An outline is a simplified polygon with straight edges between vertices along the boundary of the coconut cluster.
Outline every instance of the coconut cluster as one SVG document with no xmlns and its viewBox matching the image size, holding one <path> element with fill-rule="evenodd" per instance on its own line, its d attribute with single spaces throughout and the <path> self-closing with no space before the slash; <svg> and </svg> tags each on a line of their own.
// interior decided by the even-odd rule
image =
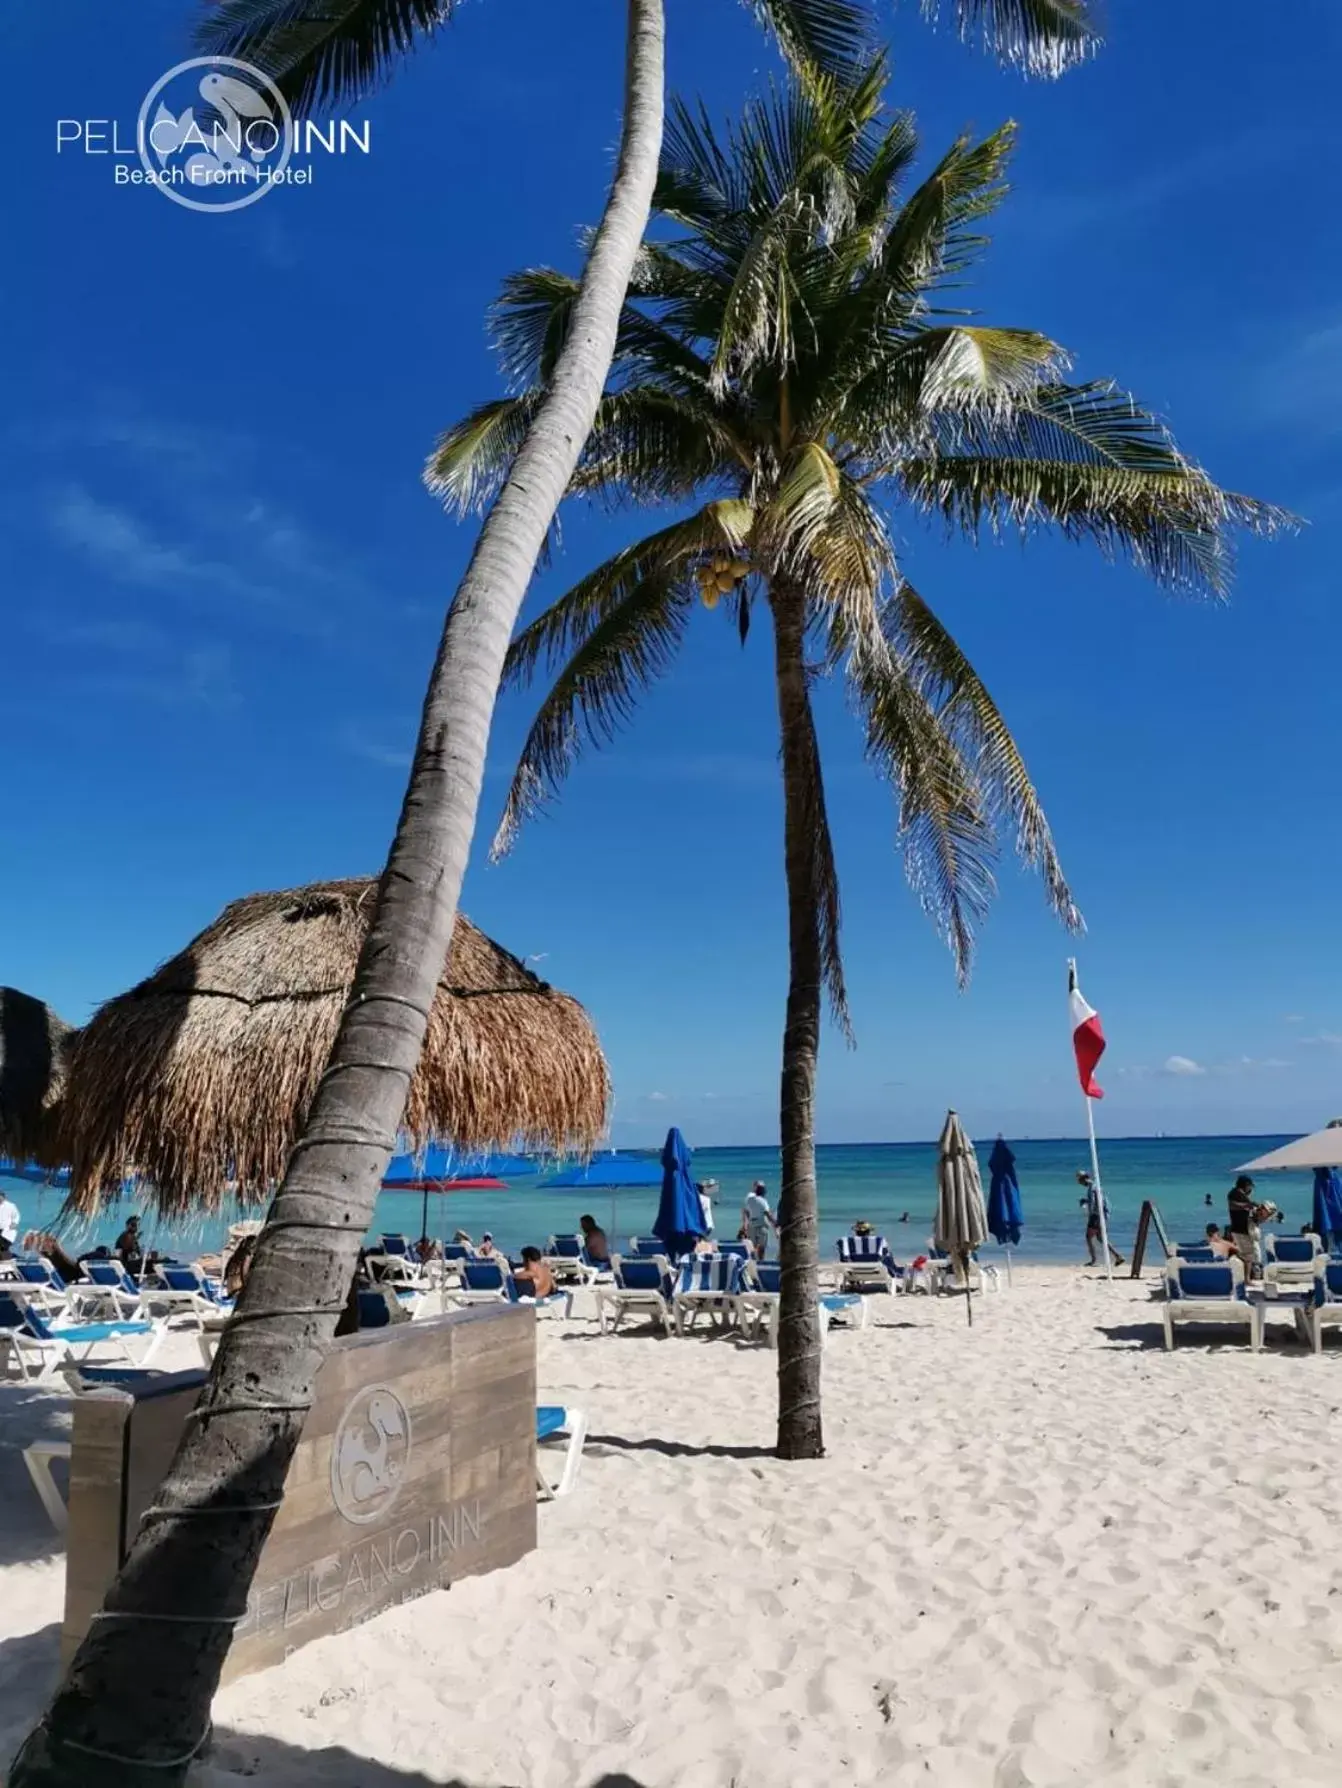
<svg viewBox="0 0 1342 1788">
<path fill-rule="evenodd" d="M 751 568 L 748 561 L 719 553 L 702 563 L 695 574 L 704 606 L 710 610 L 716 607 L 722 595 L 730 593 L 738 582 L 742 581 L 749 573 Z"/>
</svg>

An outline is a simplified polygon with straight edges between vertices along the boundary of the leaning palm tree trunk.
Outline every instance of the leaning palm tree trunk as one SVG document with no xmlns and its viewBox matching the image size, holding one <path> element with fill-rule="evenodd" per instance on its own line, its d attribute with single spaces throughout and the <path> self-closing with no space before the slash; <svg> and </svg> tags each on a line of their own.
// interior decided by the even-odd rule
<svg viewBox="0 0 1342 1788">
<path fill-rule="evenodd" d="M 613 355 L 621 305 L 650 210 L 663 130 L 663 0 L 629 0 L 625 114 L 618 169 L 577 300 L 573 325 L 542 406 L 490 515 L 448 615 L 427 696 L 410 781 L 372 922 L 329 1065 L 261 1237 L 237 1318 L 225 1332 L 209 1384 L 151 1512 L 43 1721 L 15 1761 L 10 1788 L 99 1783 L 111 1788 L 179 1783 L 207 1734 L 211 1700 L 312 1398 L 316 1370 L 345 1304 L 360 1241 L 374 1208 L 447 954 L 474 828 L 494 704 L 510 636 L 542 545 L 590 428 Z"/>
<path fill-rule="evenodd" d="M 824 826 L 818 762 L 804 659 L 805 602 L 795 591 L 777 588 L 771 593 L 785 812 L 785 868 L 788 904 L 789 972 L 781 1077 L 780 1294 L 778 1453 L 784 1459 L 816 1459 L 823 1454 L 818 1314 L 818 1225 L 813 1106 L 823 1002 L 822 888 L 817 846 Z"/>
</svg>

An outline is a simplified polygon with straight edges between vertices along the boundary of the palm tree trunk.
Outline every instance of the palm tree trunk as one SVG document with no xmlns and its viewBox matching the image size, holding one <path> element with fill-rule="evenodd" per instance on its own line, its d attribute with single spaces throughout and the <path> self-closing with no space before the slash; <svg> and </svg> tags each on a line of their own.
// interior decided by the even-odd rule
<svg viewBox="0 0 1342 1788">
<path fill-rule="evenodd" d="M 43 1720 L 15 1762 L 9 1788 L 174 1788 L 205 1738 L 213 1694 L 311 1401 L 316 1371 L 345 1304 L 361 1238 L 371 1219 L 446 957 L 476 820 L 491 720 L 506 649 L 543 542 L 587 436 L 612 358 L 621 305 L 650 210 L 663 130 L 663 0 L 629 0 L 624 124 L 618 167 L 549 394 L 488 519 L 448 615 L 426 699 L 410 781 L 368 936 L 328 1067 L 259 1241 L 238 1316 L 225 1332 L 208 1386 L 156 1500 L 164 1513 L 146 1522 Z"/>
<path fill-rule="evenodd" d="M 780 1115 L 781 1181 L 779 1209 L 781 1275 L 777 1452 L 784 1459 L 815 1459 L 823 1455 L 820 1390 L 821 1348 L 818 1318 L 818 1231 L 813 1108 L 822 1008 L 823 963 L 819 885 L 814 841 L 824 821 L 817 750 L 804 661 L 805 604 L 800 593 L 776 584 L 771 591 L 785 810 L 785 858 L 789 928 L 789 982 L 783 1048 Z"/>
</svg>

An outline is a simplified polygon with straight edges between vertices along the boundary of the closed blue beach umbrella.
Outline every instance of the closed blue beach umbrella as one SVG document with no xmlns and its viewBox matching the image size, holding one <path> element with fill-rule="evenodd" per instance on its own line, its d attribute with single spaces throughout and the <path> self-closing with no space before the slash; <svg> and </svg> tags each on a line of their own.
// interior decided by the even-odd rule
<svg viewBox="0 0 1342 1788">
<path fill-rule="evenodd" d="M 663 1173 L 660 1202 L 652 1233 L 665 1243 L 670 1254 L 677 1255 L 691 1252 L 696 1241 L 707 1233 L 700 1200 L 691 1172 L 691 1152 L 679 1130 L 673 1127 L 669 1130 L 662 1154 Z"/>
<path fill-rule="evenodd" d="M 1342 1240 L 1342 1173 L 1337 1168 L 1317 1167 L 1314 1174 L 1313 1203 L 1313 1227 L 1319 1235 L 1326 1249 Z"/>
<path fill-rule="evenodd" d="M 1023 1208 L 1013 1153 L 999 1134 L 990 1156 L 990 1187 L 987 1211 L 988 1228 L 997 1243 L 1006 1248 L 1008 1283 L 1011 1278 L 1011 1248 L 1019 1244 L 1023 1220 Z"/>
</svg>

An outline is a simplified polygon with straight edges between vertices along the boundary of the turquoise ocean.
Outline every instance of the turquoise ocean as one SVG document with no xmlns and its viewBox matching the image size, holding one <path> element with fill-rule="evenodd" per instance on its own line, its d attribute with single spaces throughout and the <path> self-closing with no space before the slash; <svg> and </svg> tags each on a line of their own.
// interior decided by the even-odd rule
<svg viewBox="0 0 1342 1788">
<path fill-rule="evenodd" d="M 1273 1136 L 1102 1139 L 1101 1166 L 1115 1246 L 1129 1253 L 1143 1199 L 1155 1201 L 1172 1240 L 1193 1239 L 1211 1219 L 1224 1224 L 1227 1191 L 1240 1164 L 1289 1139 Z M 835 1239 L 862 1218 L 886 1234 L 898 1259 L 925 1250 L 935 1207 L 935 1142 L 903 1144 L 821 1146 L 817 1161 L 823 1252 L 832 1255 Z M 524 1175 L 500 1191 L 469 1191 L 429 1197 L 429 1233 L 439 1238 L 463 1228 L 477 1240 L 487 1230 L 509 1250 L 576 1229 L 579 1216 L 590 1211 L 622 1248 L 631 1234 L 648 1233 L 656 1211 L 655 1191 L 545 1191 Z M 1083 1217 L 1074 1172 L 1089 1165 L 1087 1143 L 1081 1140 L 1009 1141 L 1016 1156 L 1025 1217 L 1019 1260 L 1078 1263 L 1085 1258 Z M 170 1228 L 157 1222 L 146 1205 L 127 1199 L 94 1224 L 61 1222 L 61 1189 L 1 1174 L 0 1183 L 20 1209 L 24 1227 L 59 1228 L 79 1250 L 114 1238 L 130 1208 L 142 1209 L 151 1246 L 180 1254 L 217 1247 L 233 1214 Z M 717 1232 L 735 1235 L 742 1196 L 761 1178 L 775 1201 L 780 1177 L 777 1148 L 697 1149 L 692 1165 L 697 1179 L 717 1179 Z M 1312 1183 L 1309 1174 L 1270 1175 L 1263 1189 L 1281 1205 L 1287 1230 L 1298 1230 L 1311 1213 Z M 383 1193 L 373 1228 L 419 1234 L 421 1194 Z M 976 1142 L 986 1194 L 991 1138 Z"/>
</svg>

